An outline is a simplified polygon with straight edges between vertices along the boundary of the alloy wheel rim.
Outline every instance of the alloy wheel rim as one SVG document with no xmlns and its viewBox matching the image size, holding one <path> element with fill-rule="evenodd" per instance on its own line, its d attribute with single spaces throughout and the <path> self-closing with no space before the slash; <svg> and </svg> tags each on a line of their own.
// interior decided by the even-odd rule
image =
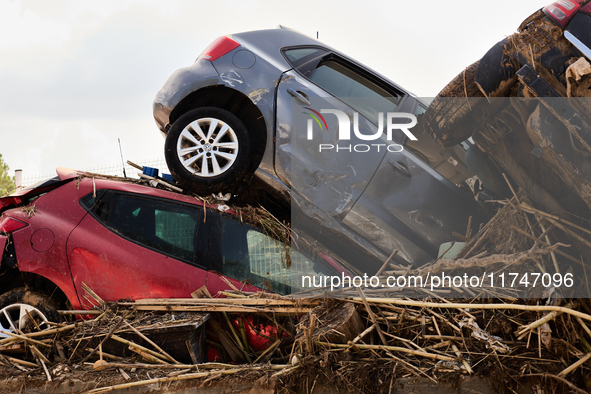
<svg viewBox="0 0 591 394">
<path fill-rule="evenodd" d="M 6 338 L 11 336 L 4 332 L 14 333 L 31 330 L 39 328 L 43 329 L 49 325 L 47 323 L 48 319 L 39 309 L 27 304 L 17 303 L 6 306 L 0 310 L 0 338 Z"/>
<path fill-rule="evenodd" d="M 211 177 L 218 176 L 229 170 L 236 160 L 239 148 L 238 138 L 234 130 L 226 123 L 221 120 L 214 118 L 200 118 L 188 124 L 181 132 L 177 142 L 177 155 L 183 167 L 193 174 L 200 177 Z"/>
</svg>

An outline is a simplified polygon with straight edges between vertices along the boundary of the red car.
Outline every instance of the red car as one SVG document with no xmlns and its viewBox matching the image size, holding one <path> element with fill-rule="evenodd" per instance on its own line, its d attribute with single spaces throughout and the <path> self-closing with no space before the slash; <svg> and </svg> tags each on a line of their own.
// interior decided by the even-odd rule
<svg viewBox="0 0 591 394">
<path fill-rule="evenodd" d="M 242 222 L 239 216 L 204 205 L 197 198 L 134 183 L 90 177 L 58 168 L 58 176 L 0 200 L 0 249 L 1 253 L 0 278 L 0 329 L 13 330 L 26 323 L 29 314 L 52 320 L 57 318 L 57 308 L 87 309 L 92 307 L 82 286 L 86 284 L 104 300 L 189 297 L 193 291 L 205 285 L 212 295 L 231 288 L 228 282 L 245 291 L 265 290 L 285 294 L 297 290 L 301 275 L 340 275 L 348 272 L 328 255 L 311 259 L 296 251 L 289 252 L 286 245 L 266 234 L 259 228 Z M 286 253 L 290 253 L 291 264 L 286 264 Z"/>
</svg>

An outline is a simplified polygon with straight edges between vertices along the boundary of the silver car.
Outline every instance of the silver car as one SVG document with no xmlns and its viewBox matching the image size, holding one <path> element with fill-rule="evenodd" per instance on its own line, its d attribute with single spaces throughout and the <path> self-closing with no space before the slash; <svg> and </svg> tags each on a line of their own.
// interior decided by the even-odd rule
<svg viewBox="0 0 591 394">
<path fill-rule="evenodd" d="M 465 147 L 442 148 L 421 131 L 420 124 L 406 133 L 403 126 L 386 133 L 384 122 L 406 117 L 407 122 L 425 113 L 426 105 L 401 87 L 352 59 L 312 38 L 281 26 L 276 29 L 247 32 L 219 38 L 206 49 L 191 66 L 176 70 L 156 96 L 152 110 L 157 124 L 165 138 L 165 156 L 170 170 L 176 181 L 187 189 L 202 194 L 230 190 L 245 190 L 245 185 L 261 184 L 275 196 L 291 203 L 293 219 L 311 231 L 326 236 L 325 244 L 333 244 L 336 254 L 361 257 L 364 261 L 352 264 L 368 272 L 376 268 L 395 249 L 399 250 L 397 259 L 404 263 L 421 264 L 436 258 L 441 243 L 454 240 L 453 231 L 465 235 L 470 215 L 473 230 L 486 219 L 479 205 L 471 195 L 456 186 L 472 175 L 465 164 Z M 354 133 L 343 134 L 343 119 L 352 121 Z"/>
</svg>

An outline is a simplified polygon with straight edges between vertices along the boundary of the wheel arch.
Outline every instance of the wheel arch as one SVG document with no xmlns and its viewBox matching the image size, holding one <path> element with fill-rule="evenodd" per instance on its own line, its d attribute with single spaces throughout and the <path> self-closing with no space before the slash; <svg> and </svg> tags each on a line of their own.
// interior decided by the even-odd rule
<svg viewBox="0 0 591 394">
<path fill-rule="evenodd" d="M 251 173 L 257 168 L 261 161 L 264 154 L 267 141 L 267 127 L 262 113 L 258 107 L 254 104 L 250 98 L 241 92 L 222 85 L 205 87 L 190 94 L 181 101 L 172 111 L 169 118 L 169 123 L 172 124 L 181 116 L 188 111 L 203 107 L 217 107 L 228 111 L 240 119 L 252 137 L 252 149 L 253 153 L 249 165 L 249 169 Z"/>
<path fill-rule="evenodd" d="M 71 302 L 60 287 L 46 277 L 33 273 L 23 272 L 13 269 L 7 269 L 0 276 L 0 286 L 3 294 L 12 290 L 25 287 L 30 289 L 33 291 L 37 291 L 47 295 L 50 299 L 54 300 L 57 305 L 61 307 L 66 307 Z"/>
</svg>

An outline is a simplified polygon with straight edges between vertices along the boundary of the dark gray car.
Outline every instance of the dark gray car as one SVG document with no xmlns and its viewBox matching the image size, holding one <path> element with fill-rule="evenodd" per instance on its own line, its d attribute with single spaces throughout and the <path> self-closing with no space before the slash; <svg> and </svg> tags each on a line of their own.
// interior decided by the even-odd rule
<svg viewBox="0 0 591 394">
<path fill-rule="evenodd" d="M 207 48 L 191 66 L 176 71 L 156 96 L 153 109 L 157 125 L 166 138 L 165 153 L 168 167 L 179 184 L 198 193 L 211 193 L 243 187 L 255 178 L 275 195 L 287 197 L 294 209 L 313 229 L 313 223 L 332 239 L 338 254 L 351 256 L 356 249 L 371 257 L 356 265 L 369 273 L 395 249 L 399 250 L 399 260 L 415 264 L 424 263 L 436 257 L 441 243 L 454 240 L 452 232 L 465 233 L 470 215 L 474 227 L 486 220 L 478 204 L 471 195 L 456 186 L 472 175 L 464 164 L 465 150 L 460 147 L 441 148 L 418 127 L 404 133 L 404 127 L 392 129 L 389 124 L 404 119 L 411 122 L 424 113 L 426 105 L 393 82 L 322 43 L 295 31 L 281 28 L 247 32 L 219 38 Z M 344 135 L 343 119 L 351 121 L 353 132 Z"/>
</svg>

